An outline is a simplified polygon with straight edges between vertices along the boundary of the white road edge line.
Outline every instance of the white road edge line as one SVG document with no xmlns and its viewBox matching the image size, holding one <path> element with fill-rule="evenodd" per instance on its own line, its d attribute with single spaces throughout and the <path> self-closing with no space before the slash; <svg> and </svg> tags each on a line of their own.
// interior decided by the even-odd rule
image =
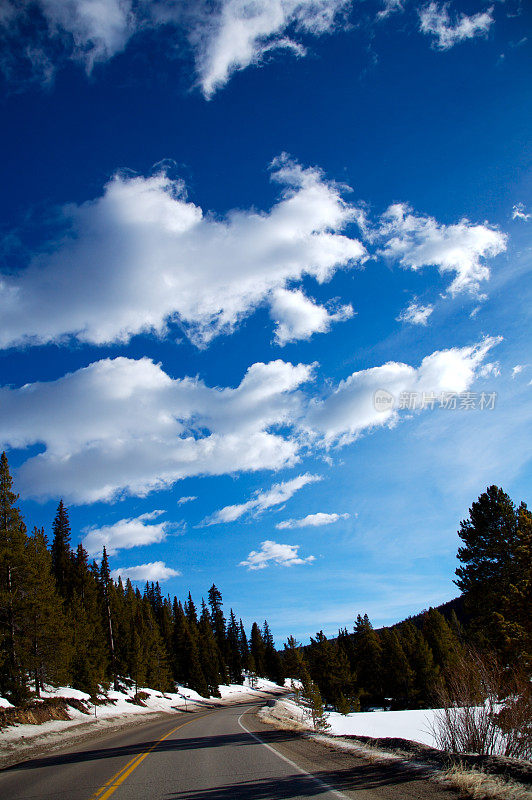
<svg viewBox="0 0 532 800">
<path fill-rule="evenodd" d="M 262 745 L 301 774 L 307 776 L 323 788 L 342 800 L 351 800 L 344 794 L 334 789 L 311 773 L 308 772 L 291 760 L 283 755 L 273 747 L 266 743 L 258 736 L 254 733 L 248 730 L 242 722 L 242 717 L 250 710 L 248 709 L 239 716 L 238 721 L 239 726 L 249 735 Z"/>
</svg>

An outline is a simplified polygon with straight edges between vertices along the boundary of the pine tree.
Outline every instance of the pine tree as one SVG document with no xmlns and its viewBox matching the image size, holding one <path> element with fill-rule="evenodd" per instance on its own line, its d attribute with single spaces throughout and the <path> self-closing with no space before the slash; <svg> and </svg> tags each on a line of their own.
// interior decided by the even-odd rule
<svg viewBox="0 0 532 800">
<path fill-rule="evenodd" d="M 423 620 L 423 634 L 428 644 L 431 649 L 436 663 L 444 673 L 452 670 L 457 664 L 463 654 L 463 650 L 459 641 L 454 634 L 451 628 L 441 613 L 431 607 L 424 615 Z"/>
<path fill-rule="evenodd" d="M 410 621 L 400 624 L 400 641 L 414 676 L 413 688 L 409 704 L 410 708 L 421 708 L 430 707 L 434 699 L 434 694 L 440 680 L 440 671 L 435 663 L 431 649 L 423 635 Z"/>
<path fill-rule="evenodd" d="M 266 677 L 265 654 L 265 647 L 261 632 L 257 623 L 254 622 L 251 629 L 250 646 L 250 651 L 254 661 L 257 675 L 261 677 Z"/>
<path fill-rule="evenodd" d="M 239 629 L 233 610 L 231 609 L 226 635 L 227 639 L 228 663 L 230 682 L 238 684 L 242 683 L 242 662 L 240 650 Z"/>
<path fill-rule="evenodd" d="M 318 685 L 314 681 L 310 680 L 304 688 L 302 699 L 307 704 L 313 725 L 314 731 L 324 733 L 330 729 L 327 719 L 323 702 Z"/>
<path fill-rule="evenodd" d="M 174 607 L 173 660 L 176 680 L 181 684 L 193 689 L 205 698 L 209 696 L 207 681 L 204 674 L 200 660 L 197 638 L 192 635 L 188 620 L 180 603 L 175 600 Z"/>
<path fill-rule="evenodd" d="M 238 633 L 240 655 L 243 668 L 246 672 L 254 672 L 254 663 L 251 657 L 248 641 L 242 620 L 241 618 L 239 621 L 239 635 Z"/>
<path fill-rule="evenodd" d="M 518 515 L 510 497 L 499 487 L 492 485 L 472 504 L 468 519 L 462 521 L 458 533 L 464 544 L 458 551 L 458 558 L 462 565 L 456 569 L 456 584 L 466 596 L 466 607 L 472 618 L 471 628 L 480 644 L 489 644 L 493 637 L 490 628 L 494 620 L 494 613 L 501 613 L 501 599 L 516 579 L 516 564 L 515 555 L 519 542 L 517 530 Z"/>
<path fill-rule="evenodd" d="M 12 491 L 12 480 L 5 451 L 0 458 L 0 693 L 16 705 L 28 696 L 27 676 L 24 667 L 24 649 L 27 643 L 25 628 L 27 623 L 26 608 L 26 600 L 29 589 L 26 555 L 27 536 L 26 529 L 19 510 L 15 505 L 19 496 Z"/>
<path fill-rule="evenodd" d="M 211 627 L 209 613 L 204 601 L 202 601 L 202 611 L 198 627 L 199 633 L 198 645 L 199 647 L 199 656 L 210 697 L 220 697 L 219 684 L 221 676 L 219 650 Z"/>
<path fill-rule="evenodd" d="M 275 647 L 274 640 L 267 621 L 265 620 L 263 625 L 262 636 L 264 644 L 264 661 L 266 676 L 271 680 L 280 685 L 283 683 L 284 679 L 282 659 Z"/>
<path fill-rule="evenodd" d="M 495 620 L 501 635 L 503 650 L 507 661 L 518 665 L 528 676 L 532 675 L 532 515 L 523 502 L 518 511 L 516 542 L 514 552 L 514 576 L 510 584 L 502 589 L 500 611 L 495 612 Z"/>
<path fill-rule="evenodd" d="M 56 583 L 52 570 L 51 556 L 48 550 L 44 530 L 35 528 L 27 543 L 27 557 L 30 591 L 28 592 L 26 610 L 28 625 L 27 633 L 29 642 L 27 667 L 34 679 L 35 691 L 39 697 L 45 682 L 58 683 L 67 683 L 69 679 L 69 646 L 66 622 L 61 601 L 57 593 Z"/>
<path fill-rule="evenodd" d="M 71 593 L 71 570 L 72 556 L 70 544 L 71 538 L 71 531 L 67 509 L 65 507 L 61 498 L 53 524 L 53 537 L 51 549 L 52 563 L 53 572 L 57 583 L 58 590 L 63 599 L 69 598 Z"/>
<path fill-rule="evenodd" d="M 392 699 L 392 709 L 400 709 L 409 708 L 414 690 L 414 674 L 402 646 L 396 630 L 387 628 L 381 631 L 380 638 L 382 649 L 382 668 L 383 690 L 386 697 Z"/>
<path fill-rule="evenodd" d="M 381 704 L 383 700 L 382 681 L 382 647 L 367 615 L 363 617 L 359 614 L 355 624 L 354 643 L 355 665 L 359 690 L 366 704 Z"/>
<path fill-rule="evenodd" d="M 92 697 L 96 696 L 99 685 L 104 683 L 108 668 L 109 658 L 100 604 L 98 581 L 99 577 L 97 568 L 89 567 L 87 554 L 81 543 L 77 549 L 72 568 L 73 596 L 67 608 L 68 627 L 71 634 L 71 658 L 70 669 L 73 687 L 89 693 Z"/>
<path fill-rule="evenodd" d="M 227 651 L 226 628 L 226 622 L 222 608 L 222 595 L 215 585 L 213 584 L 209 590 L 208 595 L 208 600 L 211 611 L 211 623 L 213 631 L 218 647 L 220 655 L 220 668 L 224 677 L 224 682 L 227 678 Z"/>
<path fill-rule="evenodd" d="M 104 622 L 107 632 L 110 657 L 111 676 L 114 690 L 119 691 L 119 685 L 116 665 L 115 642 L 113 627 L 113 617 L 111 607 L 111 594 L 114 588 L 110 575 L 109 564 L 105 546 L 104 545 L 100 570 L 100 586 L 102 597 L 102 601 L 104 618 Z"/>
</svg>

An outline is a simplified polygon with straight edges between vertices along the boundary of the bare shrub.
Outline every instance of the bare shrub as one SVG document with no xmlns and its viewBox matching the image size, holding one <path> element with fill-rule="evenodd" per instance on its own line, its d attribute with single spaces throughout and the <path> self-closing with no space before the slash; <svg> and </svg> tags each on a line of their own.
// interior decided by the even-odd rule
<svg viewBox="0 0 532 800">
<path fill-rule="evenodd" d="M 472 753 L 483 755 L 499 755 L 520 758 L 530 758 L 532 754 L 532 703 L 530 683 L 511 672 L 502 668 L 494 655 L 471 650 L 453 666 L 453 671 L 446 675 L 438 691 L 438 703 L 441 707 L 432 726 L 432 733 L 439 748 L 451 754 Z"/>
</svg>

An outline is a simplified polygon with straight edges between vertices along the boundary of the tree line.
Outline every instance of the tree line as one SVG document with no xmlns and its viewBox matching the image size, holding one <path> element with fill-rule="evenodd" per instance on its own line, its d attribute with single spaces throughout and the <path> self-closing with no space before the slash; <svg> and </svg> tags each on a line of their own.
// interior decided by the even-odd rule
<svg viewBox="0 0 532 800">
<path fill-rule="evenodd" d="M 280 682 L 283 678 L 283 665 L 267 621 L 261 626 L 253 622 L 249 639 L 242 623 L 231 609 L 228 620 L 224 616 L 222 595 L 214 584 L 208 591 L 208 603 L 202 601 L 199 612 L 189 592 L 185 602 L 162 595 L 159 583 L 147 583 L 142 592 L 128 580 L 112 580 L 105 547 L 100 564 L 90 561 L 81 542 L 73 551 L 67 507 L 60 501 L 52 527 L 52 539 L 49 545 L 44 529 L 35 527 L 29 535 L 17 504 L 18 496 L 14 491 L 7 458 L 4 452 L 0 459 L 0 694 L 18 705 L 29 697 L 31 687 L 39 695 L 45 684 L 68 685 L 96 696 L 100 686 L 120 689 L 120 678 L 129 677 L 137 686 L 147 686 L 161 691 L 174 690 L 176 683 L 193 689 L 203 696 L 219 696 L 219 684 L 242 683 L 243 672 Z"/>
</svg>

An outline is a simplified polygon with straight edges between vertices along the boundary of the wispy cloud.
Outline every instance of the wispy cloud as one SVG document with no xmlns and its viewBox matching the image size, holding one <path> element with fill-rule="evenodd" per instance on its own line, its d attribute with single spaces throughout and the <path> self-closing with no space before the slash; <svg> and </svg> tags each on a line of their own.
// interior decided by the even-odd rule
<svg viewBox="0 0 532 800">
<path fill-rule="evenodd" d="M 197 500 L 197 496 L 183 496 L 177 500 L 177 504 L 178 506 L 186 504 L 193 501 Z"/>
<path fill-rule="evenodd" d="M 514 220 L 518 219 L 523 221 L 527 221 L 532 219 L 532 213 L 528 213 L 525 211 L 525 207 L 523 203 L 519 203 L 514 205 L 512 211 L 512 219 Z"/>
<path fill-rule="evenodd" d="M 463 13 L 455 16 L 454 21 L 450 16 L 447 3 L 441 4 L 431 2 L 419 10 L 420 28 L 421 32 L 435 37 L 435 46 L 441 50 L 447 50 L 459 43 L 478 36 L 486 36 L 493 22 L 493 6 L 484 11 L 470 16 Z"/>
<path fill-rule="evenodd" d="M 270 540 L 266 540 L 261 543 L 261 549 L 258 551 L 251 551 L 246 560 L 240 562 L 239 566 L 245 566 L 250 570 L 261 570 L 273 564 L 280 566 L 287 567 L 298 565 L 308 564 L 316 559 L 313 555 L 303 558 L 298 555 L 299 545 L 280 544 Z"/>
<path fill-rule="evenodd" d="M 433 305 L 423 305 L 414 300 L 406 308 L 402 310 L 397 318 L 397 321 L 405 322 L 417 325 L 426 326 L 429 318 L 433 311 Z"/>
<path fill-rule="evenodd" d="M 289 529 L 309 527 L 316 527 L 329 525 L 348 518 L 351 516 L 347 513 L 330 513 L 318 512 L 313 514 L 310 514 L 300 519 L 289 519 L 281 522 L 276 525 L 276 529 Z"/>
<path fill-rule="evenodd" d="M 309 340 L 314 333 L 321 333 L 329 331 L 333 323 L 346 320 L 352 317 L 355 312 L 350 304 L 339 307 L 331 313 L 327 308 L 314 302 L 300 290 L 288 290 L 279 288 L 273 292 L 270 303 L 271 307 L 270 314 L 276 325 L 275 337 L 276 343 L 281 346 L 297 340 Z"/>
<path fill-rule="evenodd" d="M 274 484 L 268 491 L 257 491 L 253 498 L 241 504 L 227 506 L 217 511 L 205 520 L 203 524 L 208 525 L 233 522 L 250 513 L 257 515 L 274 506 L 281 505 L 291 498 L 294 494 L 306 485 L 322 480 L 320 476 L 306 473 L 283 483 Z"/>
</svg>

